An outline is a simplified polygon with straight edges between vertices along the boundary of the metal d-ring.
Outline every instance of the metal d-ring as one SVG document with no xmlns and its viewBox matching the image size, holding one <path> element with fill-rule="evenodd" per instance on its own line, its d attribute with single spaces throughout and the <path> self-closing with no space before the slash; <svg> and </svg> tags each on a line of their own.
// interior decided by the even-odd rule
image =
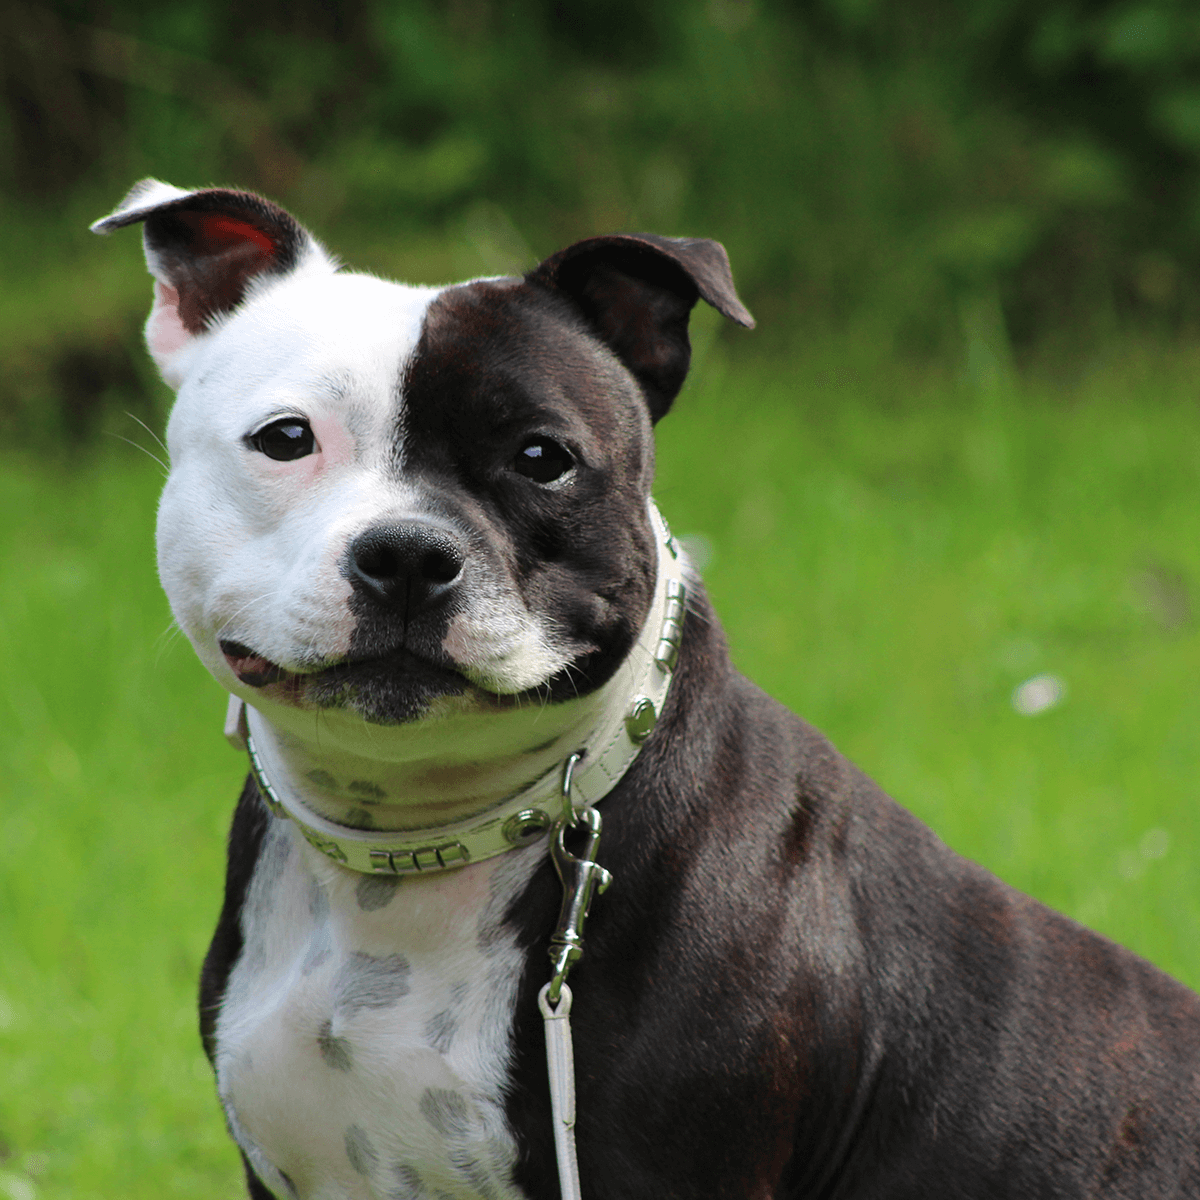
<svg viewBox="0 0 1200 1200">
<path fill-rule="evenodd" d="M 571 794 L 574 770 L 583 757 L 583 752 L 579 751 L 570 755 L 564 763 L 562 772 L 561 793 L 561 814 L 559 820 L 569 825 L 575 824 L 578 819 L 578 815 L 572 803 Z"/>
</svg>

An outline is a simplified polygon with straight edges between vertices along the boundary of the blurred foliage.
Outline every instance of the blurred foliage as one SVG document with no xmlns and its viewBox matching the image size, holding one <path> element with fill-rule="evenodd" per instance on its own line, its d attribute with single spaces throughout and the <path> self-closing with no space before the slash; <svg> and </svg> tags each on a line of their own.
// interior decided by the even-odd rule
<svg viewBox="0 0 1200 1200">
<path fill-rule="evenodd" d="M 346 0 L 262 0 L 250 11 L 228 0 L 11 2 L 0 11 L 0 263 L 10 285 L 0 303 L 0 422 L 85 433 L 104 396 L 146 408 L 146 373 L 131 347 L 148 289 L 125 257 L 87 239 L 85 223 L 110 208 L 134 179 L 150 173 L 182 185 L 232 181 L 280 199 L 354 264 L 425 281 L 520 268 L 576 237 L 622 227 L 718 237 L 729 247 L 741 290 L 761 319 L 758 346 L 786 350 L 819 332 L 868 328 L 881 353 L 941 359 L 988 383 L 1037 356 L 1075 361 L 1125 329 L 1189 335 L 1200 322 L 1200 8 L 1183 0 L 715 0 L 646 4 L 629 0 Z"/>
</svg>

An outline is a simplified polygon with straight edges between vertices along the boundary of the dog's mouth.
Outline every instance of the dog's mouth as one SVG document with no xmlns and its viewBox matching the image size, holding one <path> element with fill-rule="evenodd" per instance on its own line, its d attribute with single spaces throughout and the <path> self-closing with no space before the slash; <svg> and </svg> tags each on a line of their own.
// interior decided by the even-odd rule
<svg viewBox="0 0 1200 1200">
<path fill-rule="evenodd" d="M 341 660 L 303 672 L 290 670 L 275 663 L 244 644 L 233 640 L 221 639 L 219 646 L 230 668 L 242 684 L 256 689 L 279 683 L 294 685 L 306 683 L 328 688 L 382 675 L 427 676 L 456 681 L 460 685 L 464 682 L 460 674 L 446 665 L 429 660 L 406 649 L 390 650 L 380 655 Z"/>
<path fill-rule="evenodd" d="M 241 643 L 231 640 L 220 640 L 219 646 L 229 666 L 241 683 L 251 687 L 258 688 L 290 678 L 295 677 L 295 673 L 288 671 Z"/>
</svg>

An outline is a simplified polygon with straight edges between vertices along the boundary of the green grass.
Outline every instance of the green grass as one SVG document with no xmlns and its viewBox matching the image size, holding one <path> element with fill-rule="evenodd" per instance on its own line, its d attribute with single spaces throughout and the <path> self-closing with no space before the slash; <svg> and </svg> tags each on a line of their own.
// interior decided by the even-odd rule
<svg viewBox="0 0 1200 1200">
<path fill-rule="evenodd" d="M 198 966 L 217 912 L 224 826 L 242 771 L 237 756 L 221 745 L 221 693 L 192 660 L 187 643 L 167 634 L 170 618 L 153 574 L 153 518 L 159 472 L 145 459 L 110 453 L 99 463 L 52 467 L 9 456 L 0 468 L 5 526 L 0 538 L 0 654 L 4 660 L 0 769 L 3 773 L 0 1000 L 0 1136 L 8 1151 L 8 1195 L 27 1200 L 19 1182 L 32 1176 L 39 1197 L 87 1198 L 236 1195 L 236 1158 L 226 1142 L 195 1029 L 194 996 Z"/>
<path fill-rule="evenodd" d="M 679 534 L 702 534 L 713 550 L 706 576 L 742 668 L 817 726 L 953 845 L 1022 887 L 1131 946 L 1193 985 L 1200 984 L 1200 826 L 1197 810 L 1200 650 L 1188 590 L 1200 576 L 1200 447 L 1194 387 L 1200 360 L 1181 351 L 1164 361 L 1128 357 L 1086 383 L 980 396 L 955 383 L 875 365 L 846 346 L 811 350 L 794 370 L 732 368 L 716 353 L 661 427 L 658 501 Z M 119 448 L 53 465 L 8 453 L 0 463 L 0 652 L 2 656 L 0 850 L 0 1198 L 238 1197 L 238 1170 L 194 1030 L 194 979 L 219 906 L 224 832 L 243 767 L 219 736 L 224 700 L 170 626 L 153 574 L 153 512 L 160 474 L 152 462 Z M 1030 718 L 1013 711 L 1012 689 L 1040 671 L 1061 676 L 1069 689 L 1062 705 Z"/>
</svg>

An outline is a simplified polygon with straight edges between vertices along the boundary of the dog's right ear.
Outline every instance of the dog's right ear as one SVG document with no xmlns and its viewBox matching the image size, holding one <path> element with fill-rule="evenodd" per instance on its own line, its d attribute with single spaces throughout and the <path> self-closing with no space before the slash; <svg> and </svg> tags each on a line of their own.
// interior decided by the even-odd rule
<svg viewBox="0 0 1200 1200">
<path fill-rule="evenodd" d="M 90 226 L 93 232 L 104 234 L 135 223 L 144 222 L 144 247 L 148 269 L 156 281 L 154 303 L 145 329 L 148 348 L 166 382 L 177 388 L 186 374 L 188 352 L 218 318 L 239 306 L 253 282 L 287 275 L 302 267 L 333 272 L 337 267 L 311 235 L 283 209 L 252 193 L 218 188 L 185 191 L 151 178 L 137 183 L 114 212 Z"/>
<path fill-rule="evenodd" d="M 640 384 L 653 421 L 657 421 L 668 411 L 688 372 L 691 352 L 688 330 L 689 313 L 700 298 L 743 327 L 754 328 L 755 321 L 736 294 L 727 254 L 721 243 L 706 239 L 672 238 L 649 234 L 616 234 L 585 239 L 551 256 L 527 276 L 528 281 L 551 288 L 571 301 L 588 321 L 596 335 L 616 353 Z"/>
</svg>

